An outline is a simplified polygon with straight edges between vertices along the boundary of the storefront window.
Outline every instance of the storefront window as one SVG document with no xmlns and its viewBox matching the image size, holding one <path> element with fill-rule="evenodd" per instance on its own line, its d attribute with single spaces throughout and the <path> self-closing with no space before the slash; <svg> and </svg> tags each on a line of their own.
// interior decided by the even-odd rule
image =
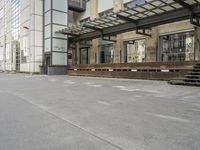
<svg viewBox="0 0 200 150">
<path fill-rule="evenodd" d="M 125 59 L 125 62 L 131 63 L 144 62 L 145 62 L 145 51 L 146 47 L 145 43 L 145 39 L 141 39 L 143 40 L 133 40 L 125 42 L 125 49 L 124 53 L 127 55 L 124 55 Z"/>
<path fill-rule="evenodd" d="M 168 35 L 160 36 L 160 47 L 161 53 L 160 58 L 161 56 L 161 61 L 165 62 L 172 61 L 190 61 L 194 60 L 195 56 L 194 55 L 194 32 L 184 32 L 186 33 L 182 33 L 172 34 Z"/>
</svg>

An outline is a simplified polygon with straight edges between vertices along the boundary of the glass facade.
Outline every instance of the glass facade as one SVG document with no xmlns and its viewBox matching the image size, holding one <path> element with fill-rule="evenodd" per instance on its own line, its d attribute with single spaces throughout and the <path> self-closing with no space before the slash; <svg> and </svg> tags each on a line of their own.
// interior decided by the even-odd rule
<svg viewBox="0 0 200 150">
<path fill-rule="evenodd" d="M 20 0 L 11 0 L 11 14 L 12 12 L 11 17 L 12 15 L 11 20 L 11 29 L 12 35 L 11 33 L 12 43 L 12 47 L 11 47 L 13 55 L 12 54 L 13 60 L 14 61 L 15 61 L 16 68 L 15 68 L 18 72 L 20 69 Z"/>
<path fill-rule="evenodd" d="M 67 14 L 68 8 L 68 1 L 66 0 L 45 0 L 45 4 L 44 15 L 45 16 L 44 21 L 44 36 L 44 51 L 48 56 L 48 58 L 50 55 L 50 64 L 48 65 L 67 65 L 67 48 L 68 50 L 67 36 L 56 32 L 57 31 L 66 27 L 67 27 L 68 23 L 68 12 Z M 49 58 L 47 60 L 49 61 Z"/>
<path fill-rule="evenodd" d="M 160 36 L 160 48 L 161 52 L 160 57 L 161 61 L 165 62 L 172 61 L 192 61 L 195 59 L 194 42 L 194 33 L 192 30 L 191 32 L 187 32 L 181 33 L 172 34 Z"/>
<path fill-rule="evenodd" d="M 1 56 L 0 59 L 4 65 L 5 66 L 0 66 L 3 68 L 7 70 L 14 70 L 19 71 L 20 69 L 20 0 L 1 0 L 0 3 L 0 28 L 0 52 Z"/>
</svg>

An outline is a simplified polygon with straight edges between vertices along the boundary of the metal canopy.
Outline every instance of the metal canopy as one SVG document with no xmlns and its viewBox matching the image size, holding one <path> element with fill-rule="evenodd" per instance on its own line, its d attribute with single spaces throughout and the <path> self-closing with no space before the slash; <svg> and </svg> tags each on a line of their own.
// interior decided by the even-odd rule
<svg viewBox="0 0 200 150">
<path fill-rule="evenodd" d="M 112 35 L 143 28 L 150 27 L 167 23 L 188 19 L 192 19 L 192 17 L 198 18 L 200 13 L 200 0 L 144 0 L 144 2 L 139 4 L 135 4 L 134 6 L 125 8 L 125 9 L 118 12 L 113 12 L 109 13 L 102 17 L 87 21 L 81 25 L 74 26 L 68 27 L 57 32 L 60 33 L 65 34 L 73 36 L 78 36 L 80 40 L 87 39 L 91 39 L 99 37 L 106 35 Z M 199 24 L 194 24 L 197 25 Z"/>
<path fill-rule="evenodd" d="M 94 31 L 95 30 L 92 30 L 88 28 L 84 27 L 80 25 L 74 25 L 72 26 L 68 26 L 68 27 L 58 31 L 55 33 L 60 33 L 71 36 L 79 36 L 79 35 Z"/>
</svg>

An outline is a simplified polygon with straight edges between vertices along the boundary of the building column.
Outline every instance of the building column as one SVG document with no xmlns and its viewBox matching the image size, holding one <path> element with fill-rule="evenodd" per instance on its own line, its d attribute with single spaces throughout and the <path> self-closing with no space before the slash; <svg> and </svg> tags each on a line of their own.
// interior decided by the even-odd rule
<svg viewBox="0 0 200 150">
<path fill-rule="evenodd" d="M 155 62 L 157 61 L 157 57 L 158 43 L 159 40 L 157 39 L 159 38 L 158 31 L 158 27 L 154 27 L 153 29 L 152 27 L 151 36 L 152 37 L 147 37 L 146 40 L 146 62 Z"/>
<path fill-rule="evenodd" d="M 116 36 L 116 43 L 114 45 L 114 63 L 119 63 L 121 62 L 120 57 L 121 59 L 121 52 L 123 43 L 122 40 L 122 35 L 120 34 Z M 118 11 L 123 9 L 124 8 L 123 1 L 121 0 L 114 0 L 114 12 L 118 12 Z"/>
<path fill-rule="evenodd" d="M 195 30 L 195 60 L 199 61 L 200 59 L 200 27 L 196 27 Z"/>
<path fill-rule="evenodd" d="M 92 46 L 91 47 L 89 50 L 89 58 L 90 60 L 89 59 L 90 64 L 95 64 L 96 62 L 96 55 L 98 50 L 99 40 L 100 39 L 93 39 L 91 43 Z M 90 15 L 91 13 L 90 19 L 92 20 L 98 17 L 98 0 L 91 0 L 90 3 L 91 3 L 90 6 L 90 12 L 91 10 Z"/>
<path fill-rule="evenodd" d="M 80 64 L 80 43 L 78 41 L 76 44 L 76 55 L 75 53 L 76 56 L 75 61 L 77 65 Z"/>
</svg>

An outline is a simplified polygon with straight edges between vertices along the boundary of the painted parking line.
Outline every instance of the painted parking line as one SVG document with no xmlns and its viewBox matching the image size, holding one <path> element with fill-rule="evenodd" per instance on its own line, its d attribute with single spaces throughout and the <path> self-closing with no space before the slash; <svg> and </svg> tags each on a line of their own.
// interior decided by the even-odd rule
<svg viewBox="0 0 200 150">
<path fill-rule="evenodd" d="M 131 92 L 142 91 L 139 89 L 130 89 L 124 88 L 126 89 L 121 89 L 119 90 Z"/>
<path fill-rule="evenodd" d="M 191 121 L 184 119 L 172 116 L 165 115 L 159 114 L 152 114 L 153 116 L 163 119 L 174 121 L 178 122 L 187 123 Z"/>
<path fill-rule="evenodd" d="M 124 86 L 111 86 L 114 88 L 123 89 L 127 88 Z"/>
<path fill-rule="evenodd" d="M 107 106 L 111 106 L 111 104 L 107 102 L 103 101 L 97 101 L 98 104 L 106 105 Z"/>
<path fill-rule="evenodd" d="M 93 87 L 97 87 L 98 88 L 102 87 L 102 85 L 96 85 L 98 84 L 94 85 L 91 84 L 87 86 Z"/>
<path fill-rule="evenodd" d="M 64 83 L 67 84 L 74 84 L 77 83 L 70 80 L 65 80 Z"/>
<path fill-rule="evenodd" d="M 130 92 L 141 91 L 141 89 L 138 89 L 128 88 L 124 86 L 113 86 L 111 87 L 116 88 L 122 91 L 126 91 Z"/>
</svg>

